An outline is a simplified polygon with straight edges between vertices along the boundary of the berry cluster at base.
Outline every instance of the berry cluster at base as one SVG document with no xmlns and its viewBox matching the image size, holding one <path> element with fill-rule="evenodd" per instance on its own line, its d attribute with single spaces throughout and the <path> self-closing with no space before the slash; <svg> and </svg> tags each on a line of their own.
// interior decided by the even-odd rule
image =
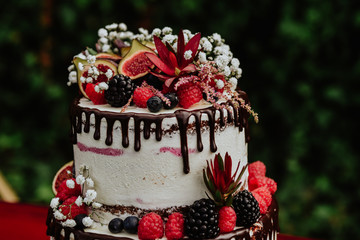
<svg viewBox="0 0 360 240">
<path fill-rule="evenodd" d="M 72 166 L 68 163 L 57 176 L 53 183 L 56 195 L 52 202 L 47 221 L 48 229 L 47 234 L 56 238 L 68 240 L 65 235 L 60 238 L 59 233 L 62 229 L 72 233 L 80 239 L 89 239 L 85 236 L 93 234 L 96 239 L 122 239 L 126 238 L 155 240 L 156 239 L 166 239 L 170 240 L 187 238 L 192 239 L 213 239 L 223 234 L 229 234 L 229 236 L 236 236 L 251 237 L 251 239 L 263 239 L 263 237 L 273 236 L 274 232 L 278 232 L 278 207 L 275 199 L 273 199 L 273 194 L 277 187 L 273 180 L 265 177 L 266 169 L 264 164 L 259 161 L 250 164 L 238 172 L 239 168 L 233 173 L 231 169 L 232 163 L 231 157 L 226 153 L 224 160 L 220 154 L 216 154 L 214 160 L 209 162 L 207 167 L 204 171 L 204 184 L 208 187 L 209 193 L 208 198 L 199 199 L 181 211 L 163 215 L 153 212 L 148 213 L 142 217 L 129 216 L 124 219 L 117 217 L 108 222 L 107 226 L 108 232 L 90 233 L 86 229 L 95 229 L 98 224 L 93 221 L 91 209 L 98 208 L 95 201 L 96 196 L 92 199 L 85 199 L 91 195 L 86 193 L 84 198 L 80 197 L 85 185 L 94 187 L 89 176 L 84 177 L 89 169 L 81 169 L 82 173 L 75 179 L 73 175 L 69 174 L 69 170 Z M 256 179 L 257 187 L 247 190 L 238 190 L 240 184 L 239 180 L 247 167 L 249 171 L 248 180 Z M 110 233 L 116 238 L 109 238 Z M 262 181 L 264 177 L 268 181 Z M 61 179 L 61 185 L 57 182 Z"/>
</svg>

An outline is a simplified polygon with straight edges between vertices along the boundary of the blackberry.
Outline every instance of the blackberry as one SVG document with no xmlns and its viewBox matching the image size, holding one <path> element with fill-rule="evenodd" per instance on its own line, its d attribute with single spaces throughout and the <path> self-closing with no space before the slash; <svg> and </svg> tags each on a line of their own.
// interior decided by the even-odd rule
<svg viewBox="0 0 360 240">
<path fill-rule="evenodd" d="M 249 191 L 245 190 L 243 190 L 236 195 L 233 200 L 233 206 L 237 216 L 237 221 L 236 225 L 239 226 L 243 226 L 248 227 L 255 223 L 258 219 L 260 216 L 260 210 L 259 205 L 257 201 Z"/>
<path fill-rule="evenodd" d="M 160 111 L 160 110 L 162 107 L 162 102 L 161 98 L 157 96 L 152 96 L 154 97 L 150 97 L 147 101 L 147 108 L 148 108 L 150 112 L 156 112 Z"/>
<path fill-rule="evenodd" d="M 203 92 L 202 95 L 204 100 L 208 102 L 210 102 L 210 101 L 207 96 L 205 92 Z M 216 102 L 217 102 L 219 98 L 217 96 L 213 96 L 213 97 L 215 101 Z"/>
<path fill-rule="evenodd" d="M 163 84 L 164 82 L 162 81 L 157 77 L 151 74 L 150 73 L 147 77 L 146 81 L 147 83 L 155 88 L 160 91 L 163 89 Z"/>
<path fill-rule="evenodd" d="M 133 94 L 135 88 L 134 84 L 131 79 L 127 76 L 126 76 L 119 74 L 115 76 L 108 82 L 108 89 L 106 90 L 104 95 L 106 100 L 111 106 L 116 107 L 121 107 L 125 105 L 129 100 Z"/>
<path fill-rule="evenodd" d="M 171 103 L 170 106 L 168 105 L 164 102 L 163 105 L 165 109 L 171 109 L 177 106 L 179 102 L 179 101 L 175 93 L 168 93 L 164 95 L 167 99 L 169 99 Z"/>
<path fill-rule="evenodd" d="M 184 228 L 186 234 L 189 238 L 198 239 L 211 238 L 215 238 L 219 234 L 220 230 L 218 226 L 218 213 L 215 204 L 211 199 L 207 199 L 203 198 L 203 199 L 195 201 L 190 207 L 189 211 L 185 217 Z"/>
<path fill-rule="evenodd" d="M 76 228 L 79 229 L 84 229 L 85 227 L 82 221 L 86 216 L 87 218 L 87 215 L 85 214 L 79 214 L 77 215 L 76 215 L 74 219 L 76 223 Z"/>
</svg>

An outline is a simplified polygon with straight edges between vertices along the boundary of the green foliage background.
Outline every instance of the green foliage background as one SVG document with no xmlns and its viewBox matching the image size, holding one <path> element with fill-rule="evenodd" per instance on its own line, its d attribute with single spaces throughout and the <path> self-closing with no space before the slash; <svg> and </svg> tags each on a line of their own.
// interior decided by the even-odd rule
<svg viewBox="0 0 360 240">
<path fill-rule="evenodd" d="M 52 196 L 50 183 L 57 169 L 72 158 L 72 148 L 68 136 L 69 129 L 68 106 L 78 90 L 66 87 L 67 69 L 73 55 L 83 50 L 85 46 L 94 46 L 99 28 L 114 22 L 126 22 L 130 30 L 136 31 L 138 27 L 152 28 L 170 26 L 177 32 L 182 27 L 207 35 L 217 31 L 226 39 L 235 56 L 239 58 L 244 72 L 240 82 L 241 88 L 248 92 L 253 106 L 260 115 L 260 124 L 252 124 L 252 140 L 249 146 L 249 161 L 262 160 L 268 167 L 268 174 L 278 182 L 277 197 L 281 207 L 280 217 L 281 231 L 285 233 L 329 239 L 360 239 L 360 216 L 359 211 L 360 187 L 358 182 L 359 162 L 359 148 L 355 141 L 360 131 L 358 115 L 360 100 L 359 90 L 360 68 L 359 48 L 360 38 L 360 8 L 356 1 L 287 0 L 269 1 L 229 1 L 181 0 L 175 1 L 153 0 L 117 0 L 97 1 L 93 0 L 55 1 L 18 0 L 3 2 L 0 11 L 0 71 L 1 75 L 0 96 L 0 164 L 1 170 L 24 202 L 47 203 Z"/>
</svg>

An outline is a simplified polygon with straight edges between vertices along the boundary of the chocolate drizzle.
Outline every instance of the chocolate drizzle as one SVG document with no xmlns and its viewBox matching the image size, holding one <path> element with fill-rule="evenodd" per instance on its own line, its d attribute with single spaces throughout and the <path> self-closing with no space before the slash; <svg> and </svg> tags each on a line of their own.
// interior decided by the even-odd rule
<svg viewBox="0 0 360 240">
<path fill-rule="evenodd" d="M 197 149 L 199 152 L 203 151 L 203 145 L 201 133 L 201 128 L 203 122 L 201 118 L 204 113 L 208 116 L 207 125 L 209 127 L 210 145 L 211 152 L 217 152 L 217 147 L 215 139 L 216 112 L 219 111 L 220 115 L 219 122 L 220 127 L 224 127 L 228 124 L 233 123 L 235 127 L 238 127 L 240 132 L 245 128 L 245 133 L 246 143 L 250 140 L 248 129 L 248 121 L 249 113 L 238 105 L 231 102 L 227 103 L 228 109 L 216 109 L 212 107 L 194 110 L 177 110 L 173 113 L 158 114 L 158 115 L 143 113 L 132 113 L 130 112 L 120 113 L 105 111 L 101 111 L 97 109 L 87 108 L 79 106 L 79 99 L 76 99 L 72 105 L 70 110 L 71 128 L 71 135 L 73 144 L 77 144 L 77 134 L 81 134 L 83 125 L 83 131 L 88 134 L 90 130 L 90 116 L 94 115 L 95 121 L 93 138 L 98 141 L 102 135 L 100 131 L 102 119 L 105 118 L 107 123 L 106 138 L 105 143 L 110 147 L 113 143 L 113 134 L 115 121 L 119 121 L 121 125 L 122 143 L 122 147 L 127 148 L 129 145 L 129 121 L 132 117 L 134 121 L 134 151 L 140 151 L 141 147 L 141 132 L 142 130 L 144 139 L 149 139 L 152 131 L 151 125 L 155 123 L 155 136 L 157 141 L 161 141 L 163 133 L 162 124 L 163 119 L 176 117 L 180 136 L 181 147 L 180 145 L 183 161 L 183 170 L 185 174 L 190 172 L 187 138 L 187 132 L 189 128 L 189 118 L 194 115 L 195 121 L 195 126 L 197 138 Z M 246 92 L 240 92 L 242 98 L 248 103 Z M 226 121 L 225 122 L 224 111 L 227 111 Z M 85 114 L 85 118 L 83 121 L 83 114 Z M 141 130 L 141 124 L 143 124 L 143 128 Z"/>
<path fill-rule="evenodd" d="M 277 202 L 274 196 L 271 205 L 270 205 L 267 213 L 261 216 L 257 223 L 249 228 L 240 227 L 228 233 L 222 234 L 217 238 L 224 240 L 231 240 L 229 239 L 241 240 L 245 239 L 248 240 L 252 239 L 259 240 L 266 240 L 264 239 L 274 240 L 272 232 L 279 233 L 278 216 L 279 211 Z M 67 227 L 63 227 L 59 221 L 55 220 L 52 208 L 49 208 L 48 214 L 46 222 L 47 228 L 47 235 L 52 236 L 57 240 L 70 240 L 70 234 L 72 233 L 74 236 L 73 240 L 96 240 L 94 239 L 103 240 L 133 240 L 133 238 L 123 237 L 116 237 L 103 234 L 85 232 L 81 230 L 75 228 Z M 63 229 L 64 231 L 63 236 L 61 233 Z M 137 235 L 132 235 L 136 238 L 137 238 Z M 186 238 L 190 240 L 192 239 Z"/>
</svg>

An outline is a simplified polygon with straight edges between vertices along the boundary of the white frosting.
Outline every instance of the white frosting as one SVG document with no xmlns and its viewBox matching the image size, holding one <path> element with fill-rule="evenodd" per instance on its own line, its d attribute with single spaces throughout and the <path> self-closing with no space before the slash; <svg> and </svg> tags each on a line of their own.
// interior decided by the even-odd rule
<svg viewBox="0 0 360 240">
<path fill-rule="evenodd" d="M 90 116 L 90 132 L 77 134 L 77 142 L 91 148 L 103 149 L 112 148 L 118 150 L 123 154 L 116 156 L 103 155 L 88 151 L 81 151 L 78 145 L 74 144 L 74 155 L 76 171 L 83 165 L 89 166 L 90 176 L 94 181 L 95 189 L 97 193 L 96 201 L 106 205 L 119 205 L 132 206 L 144 209 L 159 209 L 192 204 L 196 200 L 206 197 L 206 187 L 203 181 L 202 171 L 206 166 L 206 160 L 214 159 L 215 153 L 210 151 L 209 131 L 205 130 L 201 135 L 204 149 L 200 153 L 197 149 L 197 137 L 195 132 L 187 134 L 189 153 L 190 173 L 185 174 L 183 170 L 183 158 L 167 151 L 160 152 L 161 148 L 170 148 L 181 149 L 179 131 L 163 135 L 161 141 L 155 140 L 155 133 L 152 132 L 149 139 L 144 139 L 141 133 L 141 148 L 137 153 L 134 149 L 134 121 L 130 118 L 129 125 L 129 147 L 125 148 L 122 145 L 121 125 L 117 120 L 114 125 L 112 146 L 105 145 L 107 123 L 105 119 L 101 119 L 100 139 L 95 141 L 93 137 L 95 129 L 93 124 L 95 123 L 94 115 Z M 241 162 L 240 169 L 247 164 L 247 147 L 244 130 L 240 132 L 237 126 L 228 126 L 215 132 L 215 140 L 218 151 L 223 157 L 227 151 L 233 159 L 233 171 L 235 171 L 239 160 Z M 89 101 L 82 99 L 79 106 L 94 108 L 104 111 L 121 111 L 107 105 L 95 106 Z M 167 129 L 178 122 L 174 117 L 164 119 L 162 125 L 163 129 Z M 146 109 L 142 109 L 129 107 L 126 112 L 132 111 L 149 113 Z M 242 179 L 243 183 L 247 189 L 247 170 Z M 108 223 L 112 216 L 105 217 L 106 213 L 102 218 L 104 223 Z M 208 120 L 207 115 L 203 113 L 202 120 Z M 196 118 L 190 117 L 189 122 L 194 122 Z M 216 120 L 221 115 L 217 112 Z M 210 106 L 203 103 L 203 107 Z M 173 113 L 174 110 L 166 110 Z M 225 116 L 228 111 L 224 111 Z"/>
</svg>

